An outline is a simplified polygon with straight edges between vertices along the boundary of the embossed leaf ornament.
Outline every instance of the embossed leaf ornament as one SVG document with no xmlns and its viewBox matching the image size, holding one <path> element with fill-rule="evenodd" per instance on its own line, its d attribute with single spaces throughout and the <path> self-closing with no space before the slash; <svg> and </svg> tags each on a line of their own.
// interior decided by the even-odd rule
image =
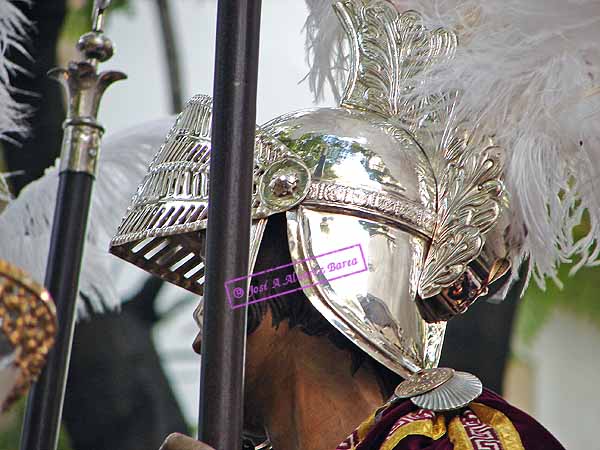
<svg viewBox="0 0 600 450">
<path fill-rule="evenodd" d="M 396 117 L 407 125 L 414 124 L 423 117 L 425 110 L 430 110 L 430 104 L 438 102 L 436 96 L 411 95 L 417 84 L 416 76 L 438 61 L 451 57 L 455 52 L 457 45 L 457 35 L 445 29 L 429 30 L 423 25 L 423 17 L 415 11 L 407 11 L 400 14 L 388 0 L 378 0 L 367 2 L 363 0 L 348 0 L 336 4 L 336 9 L 349 39 L 350 51 L 352 56 L 349 78 L 341 104 L 342 107 L 368 110 L 386 117 Z"/>
<path fill-rule="evenodd" d="M 501 149 L 493 145 L 490 139 L 486 137 L 476 140 L 470 135 L 460 139 L 452 139 L 443 153 L 448 163 L 438 183 L 436 220 L 436 225 L 432 241 L 419 282 L 419 294 L 421 298 L 428 298 L 438 294 L 444 288 L 451 286 L 462 276 L 468 264 L 478 257 L 485 242 L 485 233 L 494 226 L 501 210 L 500 201 L 505 192 L 504 185 L 501 180 L 502 170 Z"/>
</svg>

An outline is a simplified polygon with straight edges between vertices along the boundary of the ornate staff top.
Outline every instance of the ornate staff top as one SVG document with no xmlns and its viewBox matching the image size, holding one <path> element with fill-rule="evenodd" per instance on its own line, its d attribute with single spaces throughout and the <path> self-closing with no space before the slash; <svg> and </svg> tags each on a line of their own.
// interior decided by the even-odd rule
<svg viewBox="0 0 600 450">
<path fill-rule="evenodd" d="M 94 8 L 92 31 L 82 35 L 77 43 L 77 48 L 85 59 L 81 61 L 71 61 L 67 69 L 59 68 L 52 69 L 48 74 L 63 84 L 68 96 L 68 112 L 64 125 L 65 133 L 61 155 L 61 161 L 60 172 L 68 171 L 83 172 L 95 175 L 100 140 L 104 129 L 97 120 L 99 104 L 105 90 L 112 83 L 126 78 L 125 74 L 119 71 L 97 72 L 99 62 L 104 62 L 111 58 L 114 53 L 113 43 L 103 32 L 106 10 L 110 4 L 110 0 L 96 0 Z"/>
</svg>

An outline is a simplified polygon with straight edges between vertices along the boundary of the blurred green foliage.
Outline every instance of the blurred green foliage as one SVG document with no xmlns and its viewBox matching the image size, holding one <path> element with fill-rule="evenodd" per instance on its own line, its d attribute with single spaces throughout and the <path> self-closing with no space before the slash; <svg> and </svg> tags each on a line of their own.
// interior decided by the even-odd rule
<svg viewBox="0 0 600 450">
<path fill-rule="evenodd" d="M 600 328 L 600 267 L 585 267 L 576 272 L 573 276 L 569 276 L 570 266 L 564 265 L 559 271 L 559 277 L 565 285 L 561 290 L 552 280 L 547 282 L 546 291 L 541 290 L 533 281 L 521 302 L 517 319 L 517 334 L 525 344 L 530 343 L 542 326 L 557 309 L 571 313 L 584 320 L 590 321 Z"/>
<path fill-rule="evenodd" d="M 600 293 L 598 289 L 600 285 L 600 267 L 585 267 L 580 269 L 572 276 L 568 274 L 573 265 L 562 265 L 557 276 L 564 285 L 561 289 L 551 280 L 547 280 L 545 291 L 541 289 L 532 281 L 522 301 L 518 311 L 516 326 L 517 337 L 525 344 L 531 343 L 536 334 L 555 311 L 560 310 L 573 314 L 583 320 L 591 322 L 600 327 Z M 581 239 L 589 233 L 590 227 L 589 213 L 585 212 L 581 224 L 574 228 L 573 233 L 575 240 Z"/>
<path fill-rule="evenodd" d="M 92 22 L 92 18 L 93 0 L 87 0 L 82 7 L 78 8 L 74 7 L 70 7 L 66 17 L 62 32 L 62 38 L 68 41 L 76 42 L 81 35 L 91 30 Z M 124 11 L 131 14 L 133 10 L 130 0 L 113 0 L 110 7 L 109 14 L 107 14 L 107 21 L 111 21 L 111 16 L 116 10 Z"/>
</svg>

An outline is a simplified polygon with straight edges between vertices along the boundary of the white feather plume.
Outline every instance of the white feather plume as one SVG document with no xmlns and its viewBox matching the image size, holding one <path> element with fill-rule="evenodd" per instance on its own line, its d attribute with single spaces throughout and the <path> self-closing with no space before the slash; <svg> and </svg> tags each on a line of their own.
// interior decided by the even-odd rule
<svg viewBox="0 0 600 450">
<path fill-rule="evenodd" d="M 306 36 L 306 59 L 311 69 L 305 78 L 309 83 L 310 88 L 313 93 L 315 102 L 322 101 L 325 87 L 330 87 L 336 101 L 340 100 L 346 78 L 346 65 L 348 53 L 344 48 L 344 33 L 340 26 L 331 1 L 315 0 L 306 0 L 309 12 L 304 28 Z"/>
<path fill-rule="evenodd" d="M 108 253 L 109 244 L 131 199 L 147 170 L 148 165 L 165 138 L 176 117 L 168 117 L 139 125 L 115 134 L 104 139 L 100 153 L 99 168 L 93 192 L 79 292 L 88 300 L 87 305 L 97 312 L 118 308 L 120 302 L 111 279 L 111 265 L 118 260 Z M 43 282 L 48 253 L 58 182 L 58 163 L 47 170 L 43 177 L 27 185 L 16 199 L 10 201 L 0 216 L 0 257 L 9 261 L 29 272 L 36 281 Z M 78 312 L 80 316 L 90 312 L 80 297 Z"/>
<path fill-rule="evenodd" d="M 15 64 L 8 58 L 7 53 L 10 49 L 29 55 L 22 43 L 26 40 L 27 32 L 31 25 L 27 17 L 9 0 L 0 0 L 0 139 L 13 140 L 10 134 L 24 134 L 27 130 L 24 120 L 28 112 L 27 107 L 16 102 L 12 96 L 14 90 L 10 83 L 10 76 L 23 69 Z"/>
<path fill-rule="evenodd" d="M 585 265 L 598 265 L 600 228 L 600 0 L 393 0 L 400 10 L 413 9 L 424 15 L 426 23 L 430 28 L 445 27 L 459 32 L 459 47 L 453 59 L 435 66 L 428 72 L 421 93 L 429 94 L 457 89 L 461 94 L 457 107 L 456 120 L 479 121 L 508 151 L 505 178 L 511 197 L 511 242 L 522 243 L 516 258 L 528 257 L 537 283 L 544 288 L 546 276 L 560 284 L 556 271 L 561 263 L 572 263 L 574 271 Z M 323 82 L 340 78 L 340 74 L 325 74 L 337 68 L 323 65 L 311 68 L 312 79 Z M 312 42 L 320 55 L 334 54 L 335 50 L 327 49 L 327 42 Z M 574 236 L 574 230 L 583 221 L 590 223 L 583 235 Z M 340 27 L 327 22 L 329 35 L 341 34 Z M 319 9 L 332 4 L 332 0 L 322 0 Z M 322 55 L 315 63 L 327 59 Z"/>
</svg>

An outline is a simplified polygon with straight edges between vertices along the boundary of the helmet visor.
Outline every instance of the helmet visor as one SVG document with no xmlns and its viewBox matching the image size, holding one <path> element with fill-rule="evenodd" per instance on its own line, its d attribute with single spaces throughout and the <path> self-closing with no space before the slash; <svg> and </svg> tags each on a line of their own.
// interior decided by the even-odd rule
<svg viewBox="0 0 600 450">
<path fill-rule="evenodd" d="M 394 226 L 384 225 L 365 218 L 330 212 L 317 211 L 301 205 L 297 210 L 287 212 L 289 246 L 298 280 L 308 298 L 324 317 L 347 337 L 371 356 L 400 375 L 407 376 L 423 368 L 436 366 L 439 359 L 446 323 L 428 324 L 422 319 L 416 306 L 417 282 L 427 248 L 426 240 Z"/>
</svg>

